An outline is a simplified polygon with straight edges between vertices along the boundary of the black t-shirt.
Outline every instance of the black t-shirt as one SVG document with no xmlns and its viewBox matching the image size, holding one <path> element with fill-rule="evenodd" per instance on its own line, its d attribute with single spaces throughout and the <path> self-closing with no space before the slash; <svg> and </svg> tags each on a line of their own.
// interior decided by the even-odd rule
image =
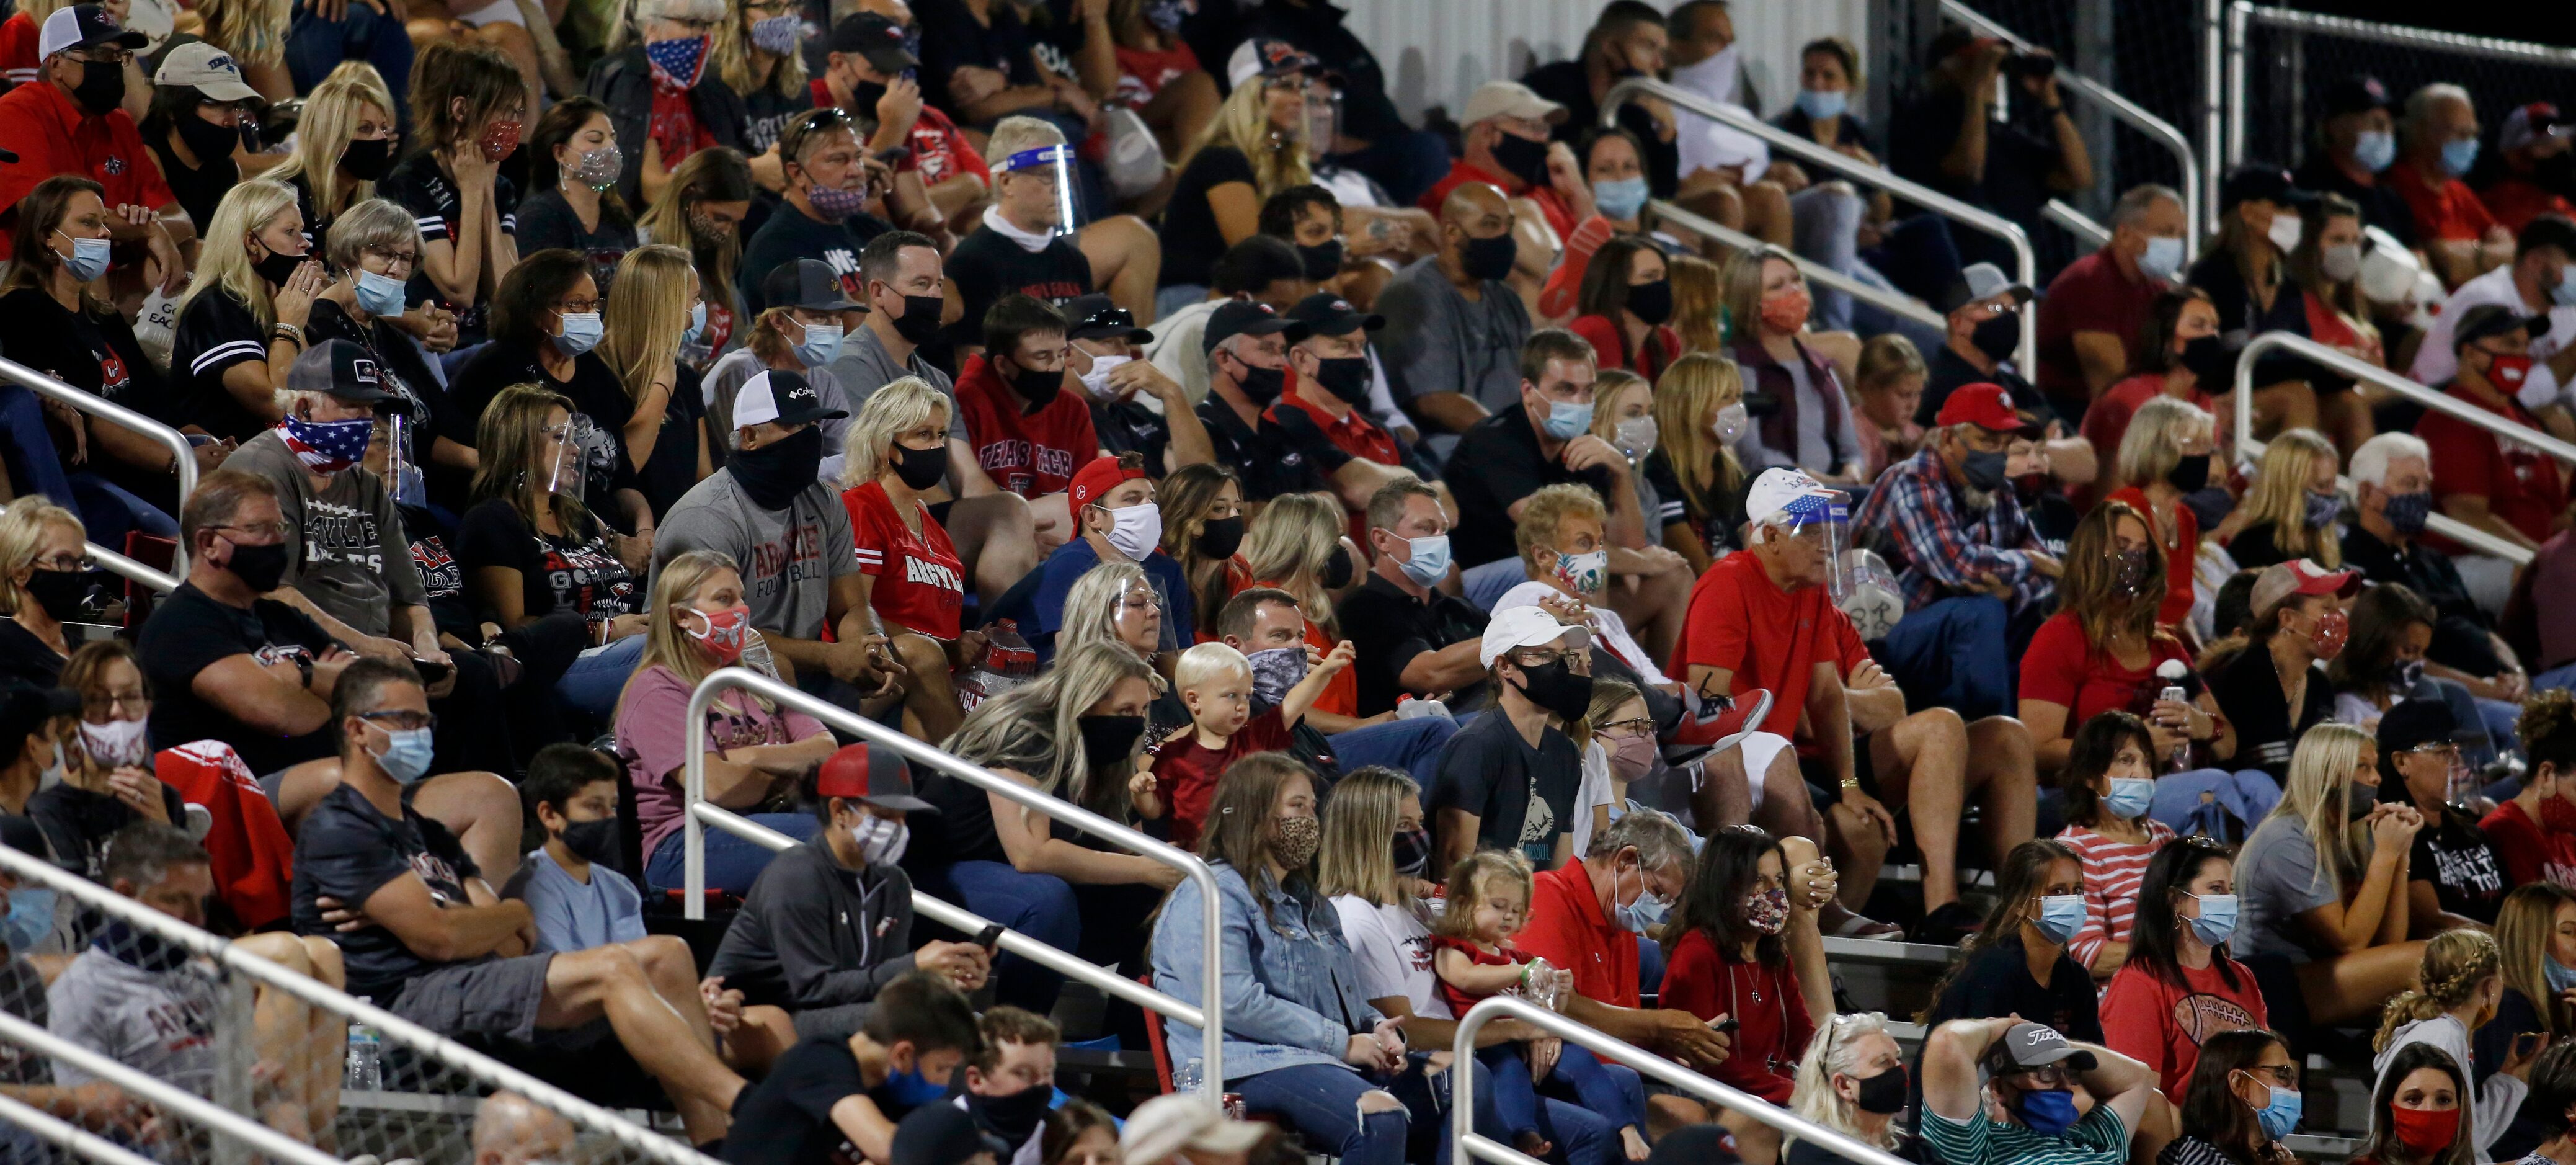
<svg viewBox="0 0 2576 1165">
<path fill-rule="evenodd" d="M 912 1109 L 893 1102 L 884 1089 L 869 1090 L 846 1039 L 818 1037 L 804 1041 L 782 1056 L 763 1080 L 739 1093 L 732 1112 L 733 1124 L 725 1140 L 722 1160 L 743 1165 L 843 1165 L 861 1159 L 831 1118 L 830 1110 L 844 1098 L 866 1094 L 889 1119 L 898 1121 Z"/>
<path fill-rule="evenodd" d="M 2478 677 L 2492 676 L 2503 669 L 2489 636 L 2493 623 L 2469 595 L 2454 563 L 2446 556 L 2427 550 L 2419 541 L 2400 546 L 2383 541 L 2357 524 L 2344 528 L 2340 542 L 2346 568 L 2357 569 L 2373 584 L 2404 584 L 2433 606 L 2438 614 L 2427 659 Z"/>
<path fill-rule="evenodd" d="M 1441 809 L 1459 809 L 1480 818 L 1476 848 L 1518 849 L 1541 865 L 1552 853 L 1556 835 L 1572 831 L 1581 776 L 1581 755 L 1571 739 L 1555 728 L 1543 728 L 1540 743 L 1533 748 L 1507 716 L 1496 708 L 1461 730 L 1443 750 L 1437 778 L 1425 798 L 1425 808 L 1436 823 Z"/>
<path fill-rule="evenodd" d="M 1057 303 L 1093 292 L 1091 265 L 1071 238 L 1058 238 L 1034 254 L 988 227 L 980 227 L 960 242 L 946 264 L 946 273 L 957 288 L 964 311 L 960 319 L 944 328 L 943 337 L 950 345 L 982 345 L 984 315 L 1000 298 L 1016 292 Z"/>
<path fill-rule="evenodd" d="M 756 156 L 765 153 L 776 143 L 787 123 L 797 115 L 818 107 L 808 86 L 800 85 L 791 93 L 779 93 L 774 84 L 741 94 L 747 115 L 744 127 L 747 155 Z M 863 111 L 872 117 L 874 111 Z"/>
<path fill-rule="evenodd" d="M 2365 225 L 2379 227 L 2387 231 L 2403 245 L 2411 247 L 2416 243 L 2416 231 L 2412 211 L 2402 195 L 2387 181 L 2377 181 L 2366 187 L 2352 180 L 2320 151 L 2311 155 L 2294 173 L 2294 184 L 2302 190 L 2340 194 L 2356 202 L 2361 208 Z"/>
<path fill-rule="evenodd" d="M 1914 420 L 1915 424 L 1929 428 L 1933 426 L 1941 407 L 1950 393 L 1963 386 L 1975 383 L 1993 383 L 2005 388 L 2018 409 L 2032 412 L 2042 426 L 2058 418 L 2055 408 L 2035 386 L 2002 363 L 1991 372 L 1980 370 L 1946 345 L 1929 356 L 1925 389 Z"/>
<path fill-rule="evenodd" d="M 1542 98 L 1564 105 L 1568 114 L 1551 126 L 1551 136 L 1571 146 L 1578 146 L 1584 134 L 1600 124 L 1599 106 L 1593 97 L 1585 68 L 1581 60 L 1563 60 L 1540 66 L 1521 78 L 1521 82 Z M 1658 197 L 1670 197 L 1678 186 L 1678 144 L 1663 140 L 1655 130 L 1653 119 L 1642 103 L 1631 102 L 1621 108 L 1617 122 L 1644 144 L 1643 166 L 1651 189 Z"/>
<path fill-rule="evenodd" d="M 139 635 L 136 652 L 155 697 L 149 723 L 149 737 L 164 747 L 213 738 L 232 744 L 252 773 L 265 775 L 299 762 L 337 754 L 337 730 L 329 723 L 301 737 L 279 738 L 248 727 L 194 693 L 191 682 L 202 669 L 233 656 L 248 654 L 263 666 L 300 656 L 319 657 L 336 642 L 305 614 L 283 603 L 259 598 L 246 610 L 222 604 L 185 581 L 157 605 Z"/>
<path fill-rule="evenodd" d="M 1418 601 L 1394 583 L 1372 571 L 1361 587 L 1341 599 L 1336 612 L 1344 636 L 1356 646 L 1357 713 L 1364 717 L 1393 710 L 1404 690 L 1400 675 L 1417 655 L 1481 637 L 1489 617 L 1466 600 L 1431 589 L 1427 601 Z"/>
<path fill-rule="evenodd" d="M 2421 829 L 2414 837 L 2409 858 L 2410 879 L 2433 883 L 2442 911 L 2492 925 L 2507 887 L 2502 867 L 2480 829 L 2466 815 L 2446 808 L 2432 828 Z"/>
<path fill-rule="evenodd" d="M 176 425 L 188 420 L 173 398 L 166 378 L 141 349 L 126 318 L 114 311 L 98 314 L 66 310 L 46 292 L 29 286 L 0 297 L 0 351 L 8 358 L 155 419 Z M 93 449 L 87 468 L 175 513 L 175 476 L 127 464 Z M 92 420 L 93 429 L 110 422 Z"/>
<path fill-rule="evenodd" d="M 637 475 L 625 452 L 623 428 L 634 407 L 620 380 L 595 350 L 575 358 L 572 379 L 560 382 L 547 372 L 534 350 L 512 341 L 495 340 L 470 359 L 451 381 L 450 396 L 462 415 L 479 418 L 495 396 L 507 386 L 530 383 L 562 394 L 572 401 L 576 413 L 589 419 L 598 435 L 585 453 L 586 471 L 584 502 L 613 525 L 621 514 L 609 497 L 616 490 L 638 487 Z"/>
<path fill-rule="evenodd" d="M 1238 182 L 1254 188 L 1256 200 L 1260 197 L 1256 173 L 1244 152 L 1230 146 L 1212 146 L 1199 150 L 1178 175 L 1159 231 L 1165 248 L 1160 286 L 1213 284 L 1213 264 L 1228 246 L 1206 195 L 1213 187 Z"/>
<path fill-rule="evenodd" d="M 489 498 L 468 511 L 461 520 L 457 549 L 458 562 L 465 571 L 497 566 L 521 572 L 524 614 L 532 618 L 569 610 L 593 621 L 633 612 L 644 606 L 644 597 L 635 579 L 615 554 L 603 527 L 593 521 L 575 537 L 548 537 L 533 529 L 515 508 L 500 498 Z M 493 612 L 481 611 L 479 618 L 494 619 Z"/>
<path fill-rule="evenodd" d="M 1525 408 L 1509 407 L 1479 422 L 1462 436 L 1449 464 L 1473 468 L 1467 472 L 1452 468 L 1449 478 L 1461 517 L 1452 537 L 1455 561 L 1464 568 L 1516 557 L 1515 524 L 1508 511 L 1512 505 L 1548 484 L 1571 483 L 1589 486 L 1607 502 L 1612 482 L 1609 469 L 1602 465 L 1580 472 L 1568 470 L 1562 457 L 1543 454 Z"/>
<path fill-rule="evenodd" d="M 678 363 L 677 376 L 651 450 L 635 481 L 657 521 L 697 483 L 700 445 L 705 409 L 700 373 L 683 363 Z M 715 457 L 714 435 L 707 436 L 709 458 Z"/>
<path fill-rule="evenodd" d="M 740 292 L 754 315 L 773 305 L 765 302 L 763 284 L 772 270 L 804 258 L 825 262 L 840 277 L 844 295 L 852 301 L 865 301 L 863 281 L 858 272 L 857 256 L 869 240 L 892 229 L 892 225 L 865 213 L 854 214 L 840 223 L 823 222 L 810 217 L 790 203 L 782 203 L 748 242 L 738 266 L 737 282 Z"/>
<path fill-rule="evenodd" d="M 918 882 L 945 885 L 944 869 L 958 861 L 1009 861 L 995 830 L 987 791 L 943 773 L 931 772 L 917 779 L 916 794 L 934 806 L 938 813 L 915 815 L 907 820 L 914 834 L 900 863 Z"/>
<path fill-rule="evenodd" d="M 2259 767 L 2279 782 L 2285 782 L 2289 761 L 2298 740 L 2309 727 L 2330 718 L 2333 690 L 2322 665 L 2311 664 L 2303 693 L 2303 706 L 2293 719 L 2271 652 L 2263 643 L 2251 643 L 2209 680 L 2210 693 L 2238 736 L 2234 767 Z"/>
<path fill-rule="evenodd" d="M 1890 166 L 1900 176 L 2022 224 L 2035 227 L 2045 202 L 2053 196 L 2045 181 L 2062 159 L 2050 126 L 2032 101 L 2015 100 L 2014 110 L 2031 112 L 2013 121 L 1988 121 L 1985 164 L 1980 181 L 1962 182 L 1948 173 L 1941 163 L 1961 133 L 1966 113 L 1964 97 L 1958 90 L 1944 88 L 1898 108 L 1891 124 Z"/>
<path fill-rule="evenodd" d="M 2061 952 L 2045 987 L 2031 976 L 2020 936 L 2007 936 L 1975 952 L 1960 964 L 1937 1000 L 1924 1026 L 1927 1032 L 1950 1020 L 1992 1018 L 2014 1015 L 2052 1027 L 2072 1041 L 2099 1044 L 2104 1040 L 2093 981 L 2085 969 Z M 1922 1062 L 1919 1048 L 1912 1061 L 1909 1083 L 1909 1104 L 1919 1109 L 1921 1100 Z"/>
<path fill-rule="evenodd" d="M 27 802 L 27 813 L 43 830 L 56 856 L 74 872 L 96 881 L 104 881 L 102 859 L 108 839 L 117 831 L 143 817 L 119 797 L 59 783 L 34 794 Z M 185 824 L 184 805 L 178 790 L 163 784 L 160 788 L 167 818 L 172 824 Z"/>
<path fill-rule="evenodd" d="M 476 613 L 463 589 L 463 568 L 450 551 L 450 539 L 441 529 L 435 513 L 425 508 L 398 504 L 414 566 L 419 572 L 426 600 L 438 629 L 468 643 L 480 643 L 483 638 Z"/>
<path fill-rule="evenodd" d="M 2276 289 L 2269 309 L 2259 306 L 2231 254 L 2214 248 L 2202 255 L 2186 272 L 2186 283 L 2207 292 L 2217 312 L 2221 337 L 2228 350 L 2239 350 L 2255 336 L 2274 331 L 2286 331 L 2304 338 L 2310 334 L 2303 290 L 2285 277 Z M 2303 360 L 2275 353 L 2258 358 L 2254 375 L 2256 385 L 2268 385 L 2295 378 L 2318 379 L 2323 371 Z M 2351 382 L 2346 378 L 2338 383 L 2348 386 Z"/>
<path fill-rule="evenodd" d="M 226 192 L 240 183 L 241 177 L 238 166 L 231 156 L 214 159 L 193 170 L 181 163 L 168 143 L 168 132 L 145 131 L 145 137 L 176 200 L 192 221 L 200 237 L 207 233 L 217 206 Z"/>
<path fill-rule="evenodd" d="M 1857 1163 L 1812 1141 L 1796 1140 L 1784 1152 L 1785 1165 L 1857 1165 Z M 1927 1164 L 1935 1160 L 1919 1138 L 1899 1132 L 1896 1145 L 1887 1150 L 1893 1155 L 1907 1161 Z"/>
<path fill-rule="evenodd" d="M 1013 5 L 996 5 L 989 8 L 990 26 L 977 21 L 961 0 L 927 0 L 913 8 L 922 34 L 919 78 L 925 102 L 966 120 L 965 104 L 956 100 L 948 87 L 956 69 L 971 66 L 1002 72 L 1012 86 L 1040 85 L 1041 79 L 1031 50 L 1033 42 Z"/>
<path fill-rule="evenodd" d="M 247 305 L 218 285 L 206 284 L 188 299 L 177 321 L 170 368 L 173 380 L 181 387 L 181 414 L 213 435 L 245 442 L 270 426 L 270 422 L 246 409 L 223 385 L 224 371 L 243 362 L 267 362 L 270 330 L 260 324 Z"/>
<path fill-rule="evenodd" d="M 1743 503 L 1749 489 L 1749 479 L 1739 481 L 1734 490 L 1724 488 L 1722 479 L 1713 479 L 1708 503 L 1714 508 L 1708 513 L 1695 512 L 1665 449 L 1658 446 L 1642 463 L 1641 470 L 1657 493 L 1661 511 L 1650 524 L 1658 533 L 1663 526 L 1679 521 L 1689 523 L 1713 559 L 1738 548 L 1739 530 L 1744 520 Z"/>
<path fill-rule="evenodd" d="M 454 181 L 430 150 L 421 150 L 399 161 L 376 186 L 375 194 L 412 211 L 422 232 L 423 245 L 454 241 L 462 232 L 462 200 Z M 518 195 L 509 176 L 495 172 L 493 198 L 500 229 L 504 234 L 515 234 Z M 458 309 L 458 345 L 467 347 L 488 337 L 488 301 Z M 412 302 L 435 299 L 445 303 L 423 268 L 412 274 L 407 298 Z"/>
<path fill-rule="evenodd" d="M 389 929 L 378 925 L 340 934 L 323 921 L 317 897 L 331 897 L 353 908 L 362 906 L 376 891 L 407 873 L 419 875 L 440 908 L 471 905 L 464 883 L 482 874 L 448 828 L 404 804 L 400 818 L 387 817 L 352 786 L 337 784 L 309 810 L 298 830 L 292 887 L 292 920 L 297 934 L 332 937 L 339 943 L 346 967 L 348 991 L 389 1006 L 412 977 L 448 966 L 490 961 L 494 955 L 443 963 L 420 957 Z"/>
<path fill-rule="evenodd" d="M 639 244 L 635 227 L 620 209 L 603 202 L 596 230 L 584 227 L 579 216 L 558 190 L 549 189 L 533 194 L 519 206 L 516 239 L 521 254 L 552 248 L 570 249 L 587 256 L 600 296 L 607 296 L 620 258 Z"/>
<path fill-rule="evenodd" d="M 1257 427 L 1247 426 L 1229 404 L 1213 392 L 1194 410 L 1208 433 L 1217 464 L 1235 467 L 1240 477 L 1245 502 L 1266 502 L 1280 495 L 1328 488 L 1326 477 L 1352 458 L 1330 441 L 1303 410 L 1294 407 L 1274 408 L 1259 416 Z"/>
<path fill-rule="evenodd" d="M 0 684 L 17 683 L 40 687 L 57 687 L 61 669 L 68 657 L 56 653 L 51 646 L 12 619 L 0 618 Z"/>
</svg>

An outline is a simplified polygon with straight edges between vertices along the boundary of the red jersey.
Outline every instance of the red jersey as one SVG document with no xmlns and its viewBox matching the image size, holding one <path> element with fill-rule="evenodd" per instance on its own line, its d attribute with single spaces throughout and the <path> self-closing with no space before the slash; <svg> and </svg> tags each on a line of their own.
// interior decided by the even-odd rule
<svg viewBox="0 0 2576 1165">
<path fill-rule="evenodd" d="M 872 578 L 870 607 L 887 623 L 943 640 L 958 639 L 964 583 L 962 563 L 948 535 L 926 505 L 917 502 L 921 530 L 917 536 L 901 518 L 881 484 L 871 480 L 841 494 L 851 522 L 860 573 Z"/>
<path fill-rule="evenodd" d="M 1030 499 L 1065 491 L 1075 470 L 1098 455 L 1100 449 L 1089 410 L 1080 393 L 1060 392 L 1033 413 L 1001 380 L 984 355 L 970 357 L 953 387 L 968 431 L 968 441 L 982 469 L 1002 488 Z"/>
<path fill-rule="evenodd" d="M 1217 749 L 1204 748 L 1195 725 L 1151 749 L 1151 768 L 1171 822 L 1171 841 L 1184 849 L 1193 849 L 1207 815 L 1219 776 L 1236 760 L 1258 752 L 1286 750 L 1291 738 L 1279 709 L 1273 708 L 1247 720 L 1244 727 Z"/>
<path fill-rule="evenodd" d="M 2476 193 L 2497 222 L 2516 234 L 2533 219 L 2543 214 L 2576 215 L 2576 206 L 2567 199 L 2524 178 L 2507 176 Z M 0 25 L 0 64 L 6 64 L 7 29 Z"/>
<path fill-rule="evenodd" d="M 2020 661 L 2020 698 L 2054 703 L 2070 710 L 2066 722 L 2071 730 L 2105 711 L 2124 711 L 2144 715 L 2166 684 L 2156 673 L 2166 661 L 2180 661 L 2187 669 L 2192 661 L 2180 641 L 2161 632 L 2151 639 L 2146 667 L 2132 670 L 2089 642 L 2075 614 L 2062 611 L 2046 620 L 2034 635 Z"/>
<path fill-rule="evenodd" d="M 1587 341 L 1595 351 L 1598 365 L 1603 368 L 1624 368 L 1648 379 L 1650 383 L 1660 378 L 1666 366 L 1683 352 L 1677 331 L 1666 325 L 1658 325 L 1653 329 L 1651 342 L 1631 352 L 1624 349 L 1625 335 L 1623 328 L 1603 316 L 1587 315 L 1574 319 L 1568 328 Z"/>
<path fill-rule="evenodd" d="M 2176 627 L 2188 616 L 2196 595 L 2193 572 L 2199 539 L 2196 513 L 2178 501 L 2173 508 L 2175 540 L 2167 549 L 2168 592 L 2155 618 L 2160 627 Z M 2155 517 L 2142 489 L 2133 485 L 2114 492 L 2105 500 L 2124 502 L 2150 517 L 2151 527 Z M 2162 537 L 2151 529 L 2151 536 Z"/>
<path fill-rule="evenodd" d="M 2267 1010 L 2250 968 L 2214 953 L 2212 965 L 2197 970 L 2181 966 L 2182 984 L 2168 982 L 2137 963 L 2126 964 L 2112 977 L 2098 1009 L 2106 1048 L 2139 1060 L 2157 1073 L 2160 1086 L 2171 1096 L 2185 1091 L 2197 1064 L 2201 1045 L 2211 1036 L 2229 1031 L 2268 1027 Z"/>
<path fill-rule="evenodd" d="M 2576 890 L 2576 821 L 2547 820 L 2563 815 L 2543 803 L 2544 824 L 2535 822 L 2517 801 L 2508 801 L 2479 821 L 2479 826 L 2504 869 L 2508 884 L 2517 885 L 2543 880 Z M 2569 817 L 2576 817 L 2576 808 L 2570 808 L 2563 798 L 2555 798 L 2556 805 Z"/>
<path fill-rule="evenodd" d="M 2397 160 L 2382 175 L 2383 181 L 2398 192 L 2411 210 L 2419 240 L 2427 243 L 2437 241 L 2473 241 L 2481 239 L 2498 224 L 2483 202 L 2459 179 L 2445 176 L 2437 186 L 2429 186 L 2411 161 Z"/>
<path fill-rule="evenodd" d="M 40 31 L 36 23 L 24 11 L 14 13 L 0 24 L 0 78 L 12 85 L 33 83 L 39 79 L 40 60 L 38 54 Z"/>
<path fill-rule="evenodd" d="M 1788 967 L 1736 961 L 1720 953 L 1705 931 L 1691 930 L 1677 941 L 1668 959 L 1659 997 L 1660 1007 L 1688 1012 L 1705 1021 L 1724 1014 L 1738 1021 L 1730 1056 L 1713 1075 L 1719 1082 L 1785 1106 L 1794 1088 L 1795 1064 L 1815 1032 L 1811 1015 Z"/>
<path fill-rule="evenodd" d="M 1165 50 L 1132 49 L 1122 46 L 1113 48 L 1120 76 L 1112 100 L 1118 103 L 1141 106 L 1152 100 L 1164 87 L 1187 73 L 1201 71 L 1201 63 L 1186 43 L 1175 42 L 1172 48 Z"/>
<path fill-rule="evenodd" d="M 1583 860 L 1577 856 L 1556 870 L 1543 871 L 1534 875 L 1529 920 L 1517 939 L 1518 948 L 1572 973 L 1575 993 L 1617 1007 L 1638 1008 L 1640 992 L 1637 936 L 1606 918 Z"/>
<path fill-rule="evenodd" d="M 1834 663 L 1839 673 L 1846 648 L 1835 627 L 1849 624 L 1820 585 L 1787 592 L 1776 586 L 1754 554 L 1739 551 L 1719 561 L 1693 585 L 1681 641 L 1666 672 L 1686 683 L 1691 665 L 1706 665 L 1732 672 L 1730 695 L 1758 688 L 1770 690 L 1774 701 L 1761 729 L 1787 738 L 1797 735 L 1814 663 Z"/>
<path fill-rule="evenodd" d="M 2568 494 L 2557 462 L 2535 447 L 2502 437 L 2444 413 L 2428 411 L 2417 424 L 2416 433 L 2430 447 L 2433 490 L 2437 499 L 2454 494 L 2485 497 L 2491 512 L 2537 543 L 2552 536 L 2556 517 L 2567 509 Z M 2507 398 L 2501 406 L 2479 398 L 2455 383 L 2447 389 L 2448 396 L 2537 430 L 2541 423 L 2517 401 Z"/>
<path fill-rule="evenodd" d="M 1507 944 L 1499 951 L 1487 952 L 1472 941 L 1433 935 L 1430 939 L 1434 952 L 1435 979 L 1438 950 L 1456 950 L 1465 954 L 1474 966 L 1517 966 L 1531 962 L 1534 956 Z M 1454 1015 L 1463 1015 L 1492 993 L 1472 994 L 1443 979 L 1438 979 L 1439 994 Z"/>
<path fill-rule="evenodd" d="M 0 163 L 0 207 L 13 207 L 45 179 L 60 174 L 76 174 L 102 183 L 108 208 L 131 204 L 157 210 L 176 201 L 133 121 L 121 110 L 93 116 L 49 80 L 21 84 L 0 97 L 0 139 L 20 156 L 16 163 Z M 8 256 L 11 240 L 0 236 L 0 259 Z"/>
<path fill-rule="evenodd" d="M 1442 203 L 1457 186 L 1471 180 L 1492 184 L 1511 198 L 1530 200 L 1537 205 L 1560 240 L 1571 237 L 1576 225 L 1571 208 L 1554 188 L 1544 185 L 1526 185 L 1517 180 L 1493 173 L 1460 158 L 1454 161 L 1451 170 L 1417 201 L 1417 206 L 1435 215 L 1439 214 Z"/>
</svg>

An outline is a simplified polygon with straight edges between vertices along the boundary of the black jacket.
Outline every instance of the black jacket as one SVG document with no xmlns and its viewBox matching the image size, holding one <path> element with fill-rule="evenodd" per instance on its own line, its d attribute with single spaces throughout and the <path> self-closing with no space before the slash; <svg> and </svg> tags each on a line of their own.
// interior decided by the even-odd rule
<svg viewBox="0 0 2576 1165">
<path fill-rule="evenodd" d="M 592 66 L 584 86 L 584 93 L 602 102 L 608 109 L 616 139 L 622 148 L 624 164 L 615 189 L 631 208 L 647 205 L 641 189 L 640 174 L 649 132 L 653 91 L 651 70 L 640 44 L 601 59 Z M 749 116 L 745 103 L 717 74 L 712 64 L 689 94 L 697 119 L 718 144 L 749 153 L 747 131 Z M 665 159 L 666 169 L 676 167 L 678 161 Z"/>
<path fill-rule="evenodd" d="M 900 867 L 880 864 L 856 872 L 841 866 L 828 847 L 828 835 L 819 835 L 801 846 L 777 854 L 758 877 L 710 965 L 708 974 L 725 978 L 726 987 L 744 991 L 746 1003 L 778 1005 L 792 1011 L 870 1002 L 882 988 L 915 968 L 909 931 L 914 919 L 910 878 Z"/>
</svg>

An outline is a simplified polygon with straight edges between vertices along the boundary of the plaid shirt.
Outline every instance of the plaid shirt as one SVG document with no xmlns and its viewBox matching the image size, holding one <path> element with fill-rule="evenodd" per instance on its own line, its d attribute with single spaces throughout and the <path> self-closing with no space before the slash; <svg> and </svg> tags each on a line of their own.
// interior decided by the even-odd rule
<svg viewBox="0 0 2576 1165">
<path fill-rule="evenodd" d="M 1981 593 L 1976 576 L 1991 574 L 2013 587 L 2012 608 L 2018 611 L 2053 594 L 2053 580 L 2033 568 L 2031 554 L 2045 550 L 2009 486 L 1994 492 L 1990 506 L 1982 512 L 1969 511 L 1934 449 L 1929 447 L 1890 467 L 1875 483 L 1855 520 L 1863 528 L 1885 530 L 1908 564 L 1898 579 L 1910 612 L 1947 597 Z"/>
</svg>

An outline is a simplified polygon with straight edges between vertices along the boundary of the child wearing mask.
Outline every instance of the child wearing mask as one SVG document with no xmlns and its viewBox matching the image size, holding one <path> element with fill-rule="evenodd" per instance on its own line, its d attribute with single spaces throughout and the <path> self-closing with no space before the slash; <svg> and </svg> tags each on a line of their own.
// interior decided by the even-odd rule
<svg viewBox="0 0 2576 1165">
<path fill-rule="evenodd" d="M 620 869 L 624 864 L 619 838 L 617 766 L 609 757 L 579 744 L 561 742 L 545 746 L 532 757 L 520 790 L 546 833 L 546 844 L 531 853 L 503 889 L 503 897 L 525 900 L 536 920 L 539 953 L 573 951 L 645 938 L 640 892 Z"/>
<path fill-rule="evenodd" d="M 1155 792 L 1163 799 L 1172 820 L 1172 842 L 1184 848 L 1194 847 L 1220 775 L 1237 759 L 1254 753 L 1288 749 L 1291 732 L 1336 675 L 1349 665 L 1356 649 L 1345 640 L 1308 667 L 1310 648 L 1302 644 L 1256 652 L 1258 665 L 1237 648 L 1221 643 L 1202 643 L 1181 654 L 1174 669 L 1174 684 L 1193 722 L 1150 749 Z M 1251 711 L 1257 694 L 1268 709 L 1256 715 Z"/>
<path fill-rule="evenodd" d="M 1717 830 L 1709 836 L 1666 936 L 1671 946 L 1659 997 L 1663 1007 L 1686 1011 L 1705 1021 L 1734 1020 L 1733 1053 L 1713 1074 L 1721 1082 L 1781 1106 L 1793 1100 L 1797 1060 L 1820 1023 L 1831 1021 L 1834 1005 L 1816 913 L 1838 888 L 1831 861 L 1820 858 L 1811 839 L 1792 837 L 1776 840 L 1755 826 Z M 1779 1135 L 1760 1123 L 1722 1112 L 1711 1116 L 1734 1132 L 1749 1161 L 1777 1156 Z"/>
</svg>

